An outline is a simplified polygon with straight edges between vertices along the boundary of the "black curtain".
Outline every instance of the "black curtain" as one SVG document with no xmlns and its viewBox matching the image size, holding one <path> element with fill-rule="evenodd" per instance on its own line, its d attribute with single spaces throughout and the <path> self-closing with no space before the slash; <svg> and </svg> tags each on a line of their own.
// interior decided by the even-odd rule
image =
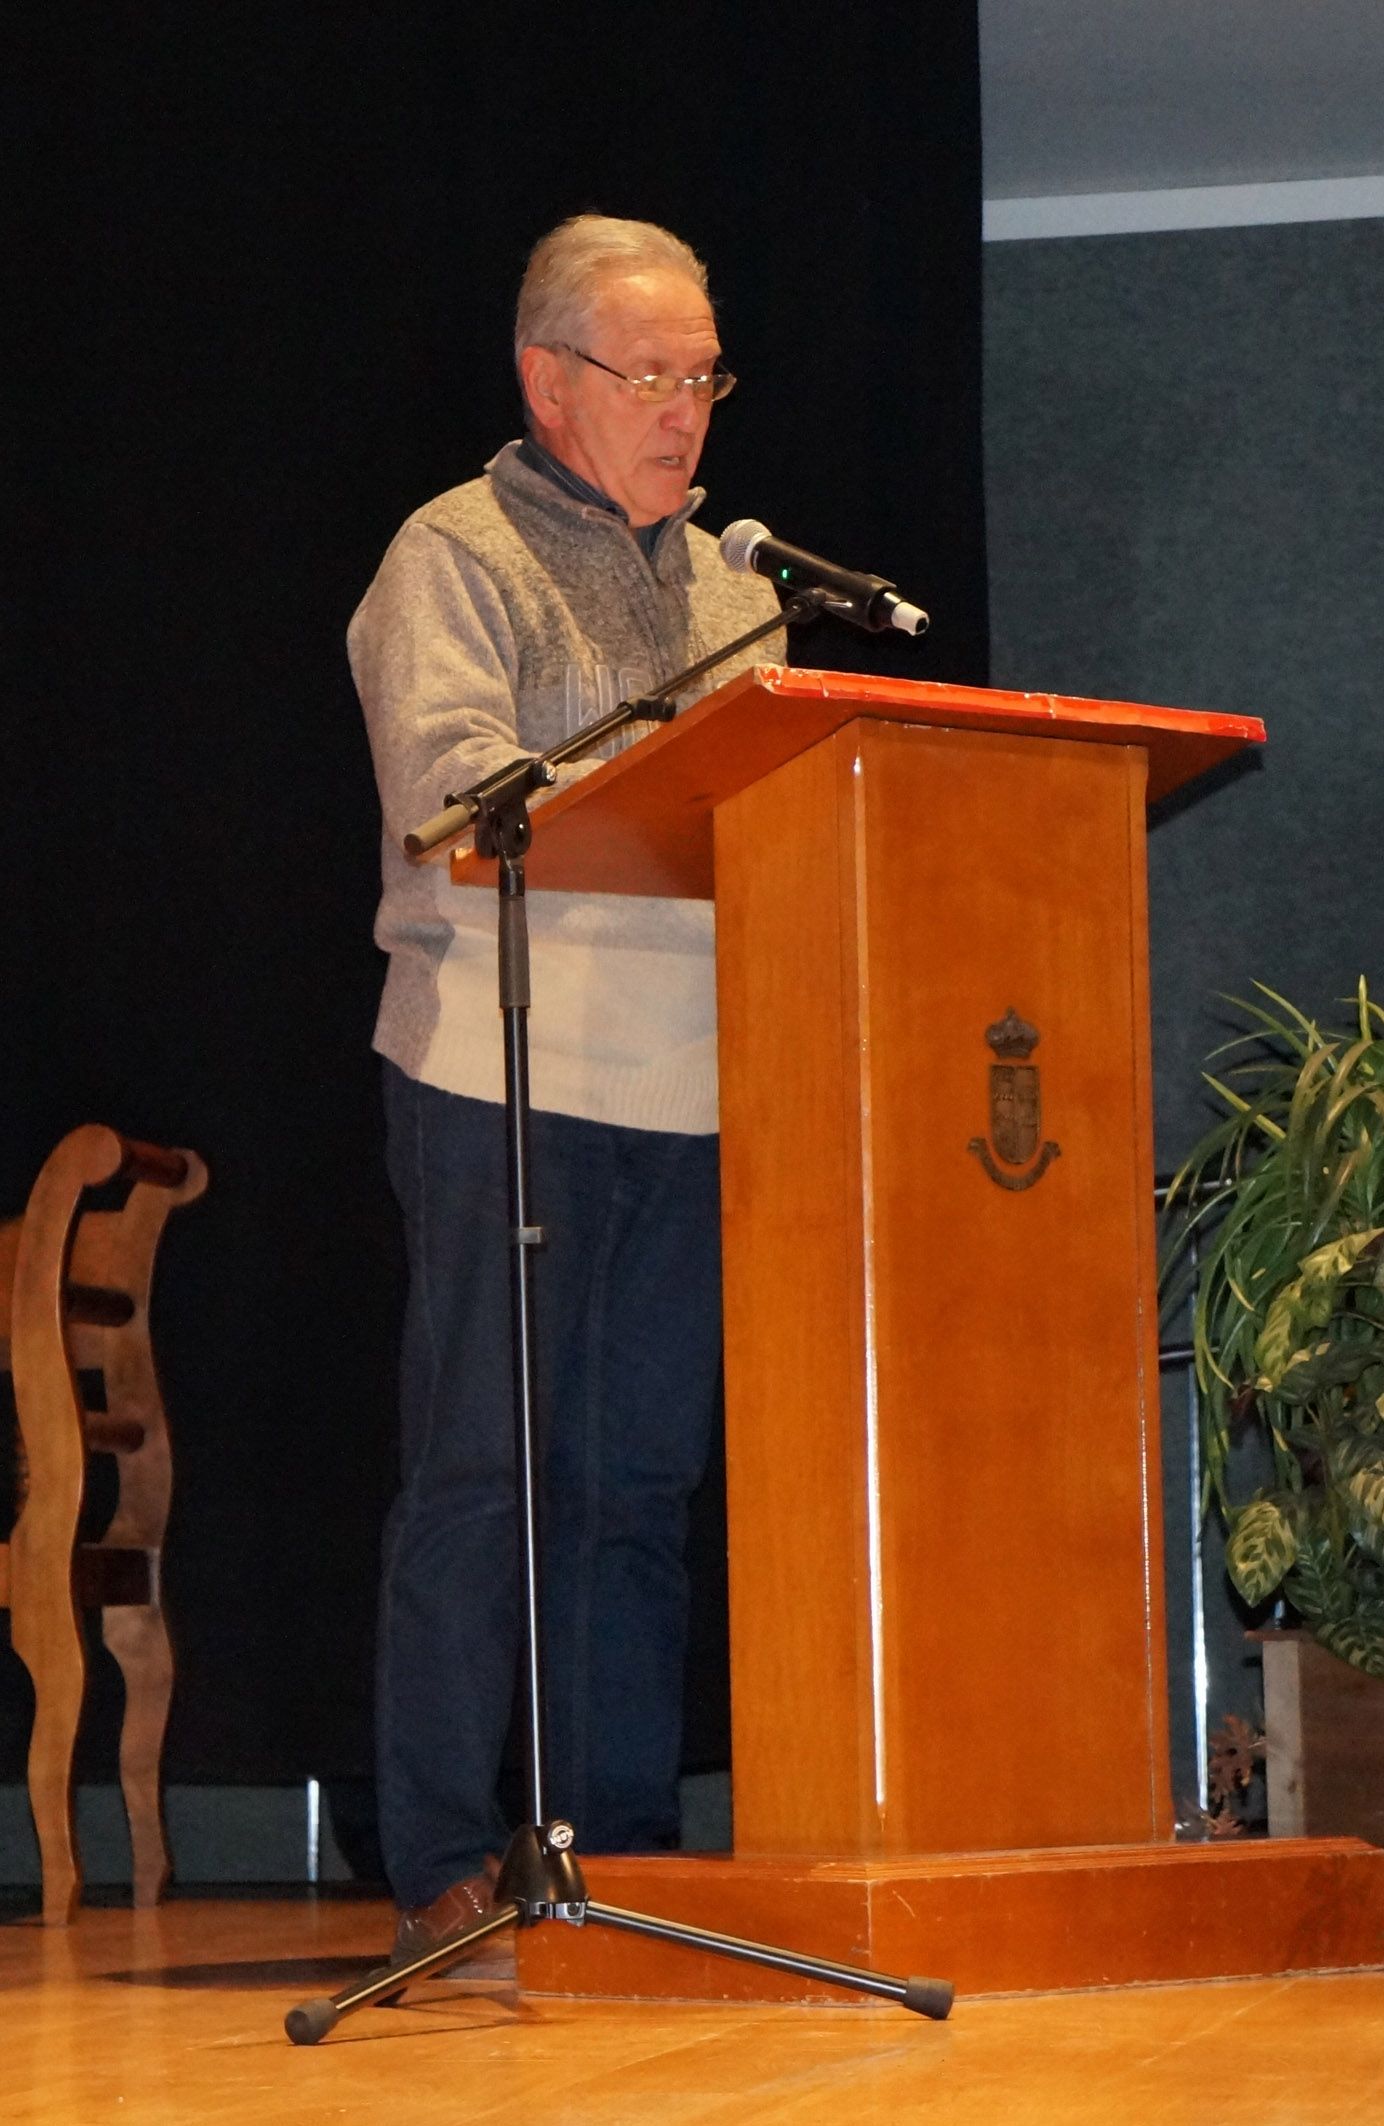
<svg viewBox="0 0 1384 2126">
<path fill-rule="evenodd" d="M 816 629 L 796 641 L 797 661 L 977 682 L 987 674 L 979 406 L 979 143 L 975 0 L 840 9 L 360 6 L 251 11 L 145 2 L 52 17 L 12 48 L 6 126 L 19 162 L 17 301 L 26 371 L 7 724 L 7 1087 L 0 1128 L 0 1208 L 16 1210 L 49 1145 L 88 1118 L 205 1154 L 210 1194 L 170 1228 L 157 1293 L 157 1334 L 174 1427 L 178 1475 L 168 1574 L 181 1677 L 166 1767 L 173 1778 L 351 1777 L 367 1769 L 375 1546 L 393 1479 L 393 1370 L 401 1268 L 382 1166 L 370 1029 L 381 968 L 369 939 L 378 859 L 374 786 L 342 648 L 345 623 L 399 521 L 425 498 L 473 474 L 520 423 L 509 352 L 513 300 L 527 250 L 558 219 L 585 208 L 667 222 L 707 256 L 739 392 L 716 416 L 704 466 L 707 529 L 753 514 L 793 541 L 890 576 L 935 617 L 925 644 Z M 697 1539 L 703 1581 L 691 1744 L 701 1762 L 721 1754 L 714 1503 Z M 26 1685 L 11 1655 L 0 1660 L 4 1776 L 22 1767 Z M 113 1679 L 98 1676 L 86 1769 L 110 1774 Z"/>
</svg>

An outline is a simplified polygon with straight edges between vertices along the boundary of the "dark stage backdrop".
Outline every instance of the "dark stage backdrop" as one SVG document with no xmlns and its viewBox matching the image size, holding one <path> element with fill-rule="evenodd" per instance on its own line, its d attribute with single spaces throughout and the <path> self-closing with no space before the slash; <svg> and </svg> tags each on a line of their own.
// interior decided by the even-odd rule
<svg viewBox="0 0 1384 2126">
<path fill-rule="evenodd" d="M 860 9 L 358 7 L 249 11 L 150 4 L 52 18 L 12 75 L 10 125 L 28 174 L 20 211 L 28 391 L 23 430 L 20 652 L 4 716 L 10 735 L 3 1204 L 13 1210 L 55 1137 L 87 1118 L 206 1155 L 210 1195 L 168 1230 L 156 1326 L 175 1427 L 177 1489 L 168 1578 L 181 1670 L 167 1769 L 174 1778 L 351 1777 L 369 1766 L 370 1643 L 378 1528 L 393 1481 L 393 1355 L 401 1281 L 368 1043 L 380 970 L 370 939 L 378 835 L 369 762 L 344 658 L 343 629 L 390 536 L 413 506 L 473 473 L 519 425 L 508 343 L 515 290 L 530 244 L 563 215 L 587 208 L 666 221 L 708 256 L 740 392 L 717 415 L 705 465 L 708 529 L 751 513 L 794 541 L 893 577 L 935 616 L 924 646 L 818 630 L 798 641 L 797 660 L 981 682 L 987 668 L 979 422 L 979 139 L 974 0 Z M 694 1665 L 692 1756 L 712 1762 L 726 1747 L 714 1504 L 698 1529 L 703 1624 Z M 0 1662 L 5 1777 L 21 1766 L 27 1688 L 9 1653 Z M 88 1772 L 111 1772 L 109 1680 L 86 1746 Z"/>
</svg>

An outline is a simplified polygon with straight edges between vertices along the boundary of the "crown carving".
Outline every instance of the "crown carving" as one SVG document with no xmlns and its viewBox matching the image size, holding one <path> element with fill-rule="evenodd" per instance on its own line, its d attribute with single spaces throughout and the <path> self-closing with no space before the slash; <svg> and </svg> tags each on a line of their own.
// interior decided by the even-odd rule
<svg viewBox="0 0 1384 2126">
<path fill-rule="evenodd" d="M 1003 1018 L 986 1028 L 985 1039 L 998 1059 L 1009 1061 L 1026 1061 L 1040 1039 L 1038 1030 L 1020 1017 L 1012 1005 Z"/>
</svg>

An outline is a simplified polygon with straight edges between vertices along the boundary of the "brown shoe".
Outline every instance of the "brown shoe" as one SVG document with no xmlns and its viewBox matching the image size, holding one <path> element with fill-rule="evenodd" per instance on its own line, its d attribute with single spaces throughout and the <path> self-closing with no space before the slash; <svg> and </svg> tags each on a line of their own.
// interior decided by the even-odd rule
<svg viewBox="0 0 1384 2126">
<path fill-rule="evenodd" d="M 486 1871 L 456 1882 L 426 1907 L 407 1909 L 400 1914 L 390 1960 L 392 1966 L 399 1967 L 458 1936 L 479 1919 L 489 1917 L 495 1910 L 492 1874 Z M 516 1971 L 513 1931 L 488 1937 L 444 1972 L 449 1977 L 513 1981 Z"/>
</svg>

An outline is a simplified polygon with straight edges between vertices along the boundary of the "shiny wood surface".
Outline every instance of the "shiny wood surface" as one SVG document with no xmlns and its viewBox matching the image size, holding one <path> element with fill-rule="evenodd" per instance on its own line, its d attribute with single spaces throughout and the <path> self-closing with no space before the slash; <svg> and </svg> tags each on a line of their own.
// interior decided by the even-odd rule
<svg viewBox="0 0 1384 2126">
<path fill-rule="evenodd" d="M 865 1202 L 858 1080 L 847 1047 L 856 1009 L 849 844 L 836 830 L 846 761 L 831 741 L 799 757 L 723 811 L 717 825 L 722 1206 L 734 1788 L 737 1850 L 857 1854 L 879 1849 L 874 1768 L 878 1703 L 875 1678 L 864 1258 L 871 1207 Z"/>
<path fill-rule="evenodd" d="M 844 730 L 723 806 L 716 818 L 736 1852 L 894 1854 L 1158 1839 L 1168 1833 L 1143 879 L 1143 754 L 1129 747 L 866 723 Z M 1039 1030 L 1043 1131 L 1062 1151 L 1034 1188 L 997 1188 L 967 1145 L 990 1129 L 988 1028 L 1012 1006 Z"/>
<path fill-rule="evenodd" d="M 883 679 L 871 676 L 762 666 L 735 678 L 546 802 L 526 867 L 530 888 L 712 897 L 712 819 L 715 807 L 856 719 L 1135 746 L 1147 761 L 1152 802 L 1265 737 L 1258 719 L 1197 711 Z M 495 866 L 477 859 L 468 844 L 452 858 L 452 878 L 460 885 L 494 885 Z"/>
<path fill-rule="evenodd" d="M 122 1672 L 125 1691 L 119 1758 L 139 1902 L 156 1902 L 170 1874 L 159 1798 L 159 1766 L 172 1686 L 172 1657 L 161 1601 L 159 1562 L 171 1497 L 171 1452 L 148 1326 L 152 1279 L 160 1237 L 171 1210 L 202 1195 L 208 1176 L 197 1155 L 135 1143 L 100 1125 L 84 1125 L 65 1136 L 43 1164 L 22 1218 L 9 1222 L 0 1256 L 0 1316 L 5 1326 L 3 1361 L 12 1370 L 19 1442 L 16 1522 L 0 1573 L 0 1601 L 11 1607 L 11 1640 L 33 1679 L 35 1708 L 28 1763 L 29 1793 L 42 1860 L 45 1919 L 61 1926 L 73 1917 L 83 1886 L 71 1803 L 73 1759 L 86 1682 L 86 1645 L 78 1608 L 100 1609 L 104 1641 Z M 112 1517 L 100 1542 L 77 1543 L 89 1455 L 100 1450 L 117 1455 L 118 1489 Z M 86 1192 L 120 1177 L 132 1183 L 119 1210 L 85 1208 Z M 105 1409 L 86 1410 L 79 1374 L 102 1376 Z"/>
<path fill-rule="evenodd" d="M 811 2126 L 918 2117 L 945 2126 L 1193 2126 L 1244 2118 L 1276 2126 L 1362 2126 L 1375 2115 L 1384 2067 L 1384 1975 L 1373 1973 L 1012 1998 L 960 1998 L 948 2024 L 934 2025 L 892 2010 L 542 2000 L 465 1984 L 432 1983 L 394 2009 L 363 2011 L 315 2050 L 294 2050 L 282 2036 L 282 2014 L 306 1994 L 343 1986 L 387 1941 L 391 1917 L 381 1905 L 234 1903 L 169 1903 L 152 1912 L 86 1911 L 72 1930 L 0 1925 L 0 2113 L 10 2126 L 72 2126 L 99 2119 L 139 2126 L 314 2126 L 381 2117 L 420 2126 L 436 2122 L 667 2122 L 667 2126 L 742 2126 L 745 2121 Z"/>
<path fill-rule="evenodd" d="M 894 1975 L 950 1979 L 962 1997 L 1372 1966 L 1384 1959 L 1384 1851 L 1358 1839 L 1247 1840 L 1196 1846 L 1168 1844 L 942 1856 L 867 1863 L 708 1857 L 593 1858 L 583 1863 L 590 1897 L 603 1903 Z M 833 2000 L 839 1994 L 796 1976 L 590 1925 L 579 1940 L 563 1928 L 540 1928 L 520 1937 L 520 1982 L 526 1992 L 716 2000 Z"/>
</svg>

